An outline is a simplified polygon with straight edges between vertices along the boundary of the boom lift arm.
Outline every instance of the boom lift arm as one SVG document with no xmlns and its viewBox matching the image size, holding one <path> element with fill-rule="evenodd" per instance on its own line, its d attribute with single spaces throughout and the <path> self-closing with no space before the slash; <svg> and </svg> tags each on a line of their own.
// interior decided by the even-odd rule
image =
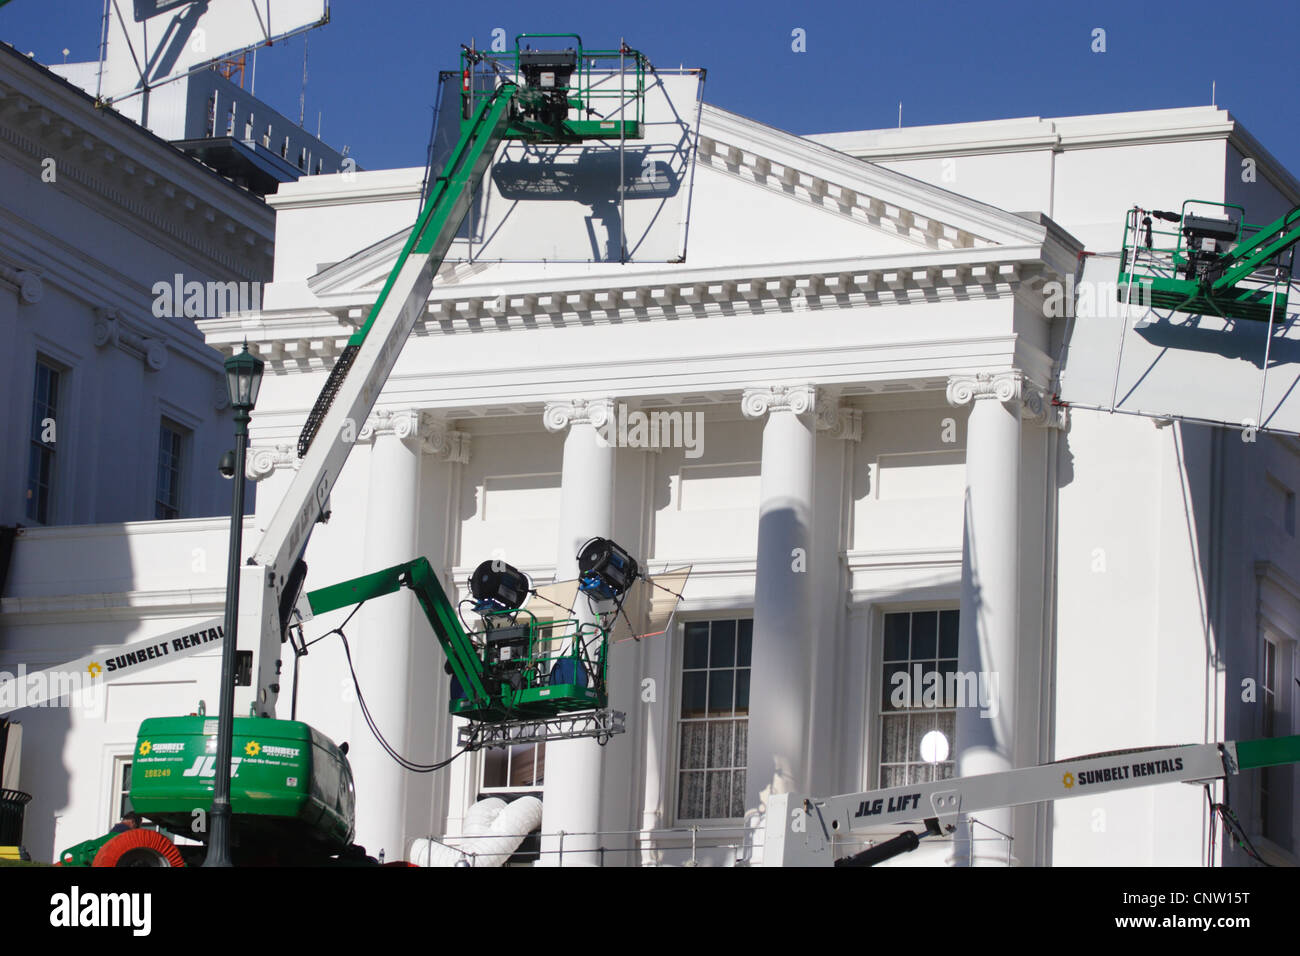
<svg viewBox="0 0 1300 956">
<path fill-rule="evenodd" d="M 366 322 L 349 338 L 308 418 L 298 444 L 300 466 L 240 578 L 239 634 L 258 634 L 256 714 L 273 717 L 280 688 L 281 647 L 304 574 L 302 559 L 313 525 L 326 517 L 328 499 L 360 430 L 376 402 L 412 329 L 425 309 L 435 275 L 467 213 L 474 195 L 503 139 L 516 138 L 535 143 L 572 143 L 590 139 L 642 137 L 645 82 L 648 60 L 635 50 L 585 51 L 575 34 L 576 46 L 558 52 L 519 48 L 526 35 L 516 38 L 512 79 L 506 79 L 499 62 L 510 57 L 488 57 L 468 50 L 462 58 L 465 82 L 462 94 L 461 135 L 440 176 L 433 182 L 426 202 Z M 592 62 L 618 62 L 620 81 L 616 87 L 603 86 L 591 74 Z M 493 88 L 480 94 L 474 87 L 477 65 L 491 58 Z M 595 107 L 603 102 L 617 108 L 619 120 L 608 119 Z M 621 82 L 623 69 L 630 68 L 636 80 L 630 87 Z"/>
<path fill-rule="evenodd" d="M 606 708 L 607 644 L 603 627 L 574 620 L 539 620 L 528 610 L 496 604 L 476 608 L 483 626 L 467 632 L 427 559 L 420 558 L 307 593 L 298 606 L 302 620 L 409 588 L 417 600 L 445 654 L 454 679 L 449 712 L 476 721 L 503 722 L 521 718 L 550 719 L 572 712 Z M 502 569 L 513 575 L 521 573 L 501 562 Z"/>
<path fill-rule="evenodd" d="M 1136 750 L 1071 759 L 1028 768 L 818 799 L 791 793 L 770 796 L 764 826 L 763 866 L 817 866 L 846 865 L 835 860 L 835 840 L 896 824 L 923 821 L 929 834 L 941 833 L 941 824 L 951 824 L 959 814 L 1174 782 L 1204 783 L 1249 769 L 1300 762 L 1300 736 Z M 896 853 L 915 849 L 919 840 L 904 836 L 889 842 Z M 869 862 L 878 862 L 885 857 L 879 854 Z"/>
</svg>

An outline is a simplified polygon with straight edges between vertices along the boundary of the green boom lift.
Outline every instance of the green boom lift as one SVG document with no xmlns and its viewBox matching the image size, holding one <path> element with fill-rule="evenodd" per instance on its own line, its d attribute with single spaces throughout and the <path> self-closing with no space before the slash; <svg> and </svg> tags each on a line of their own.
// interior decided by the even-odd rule
<svg viewBox="0 0 1300 956">
<path fill-rule="evenodd" d="M 236 863 L 374 863 L 353 843 L 353 781 L 345 751 L 302 722 L 275 719 L 281 661 L 295 607 L 301 615 L 317 614 L 411 587 L 447 656 L 453 678 L 451 711 L 471 723 L 461 742 L 468 748 L 576 735 L 605 740 L 622 730 L 622 715 L 606 711 L 608 615 L 594 614 L 595 622 L 542 620 L 497 594 L 476 608 L 483 625 L 475 631 L 463 628 L 427 560 L 420 558 L 297 598 L 306 569 L 302 559 L 313 525 L 326 517 L 329 494 L 353 445 L 355 422 L 366 420 L 428 299 L 432 281 L 457 234 L 500 143 L 510 139 L 551 146 L 603 141 L 615 146 L 645 136 L 645 92 L 650 63 L 632 48 L 586 49 L 577 34 L 522 34 L 508 53 L 461 52 L 460 138 L 430 183 L 421 211 L 373 308 L 340 354 L 300 434 L 297 451 L 302 462 L 241 579 L 240 619 L 260 622 L 255 716 L 236 719 L 232 768 L 233 843 Z M 137 742 L 129 797 L 137 810 L 164 828 L 202 840 L 206 834 L 196 823 L 211 804 L 216 720 L 199 714 L 144 721 Z M 142 829 L 103 835 L 62 852 L 62 865 L 183 865 L 201 858 L 201 849 L 175 844 L 159 831 Z M 597 568 L 585 568 L 588 595 L 621 612 L 621 594 L 610 593 L 609 583 L 631 586 L 618 564 L 632 560 L 614 544 L 598 538 Z"/>
<path fill-rule="evenodd" d="M 1259 226 L 1244 222 L 1244 208 L 1237 204 L 1187 200 L 1179 212 L 1133 208 L 1127 216 L 1120 260 L 1117 295 L 1119 301 L 1192 314 L 1266 322 L 1284 322 L 1295 247 L 1300 241 L 1300 205 L 1267 225 Z M 1156 220 L 1177 224 L 1176 231 L 1155 227 Z"/>
</svg>

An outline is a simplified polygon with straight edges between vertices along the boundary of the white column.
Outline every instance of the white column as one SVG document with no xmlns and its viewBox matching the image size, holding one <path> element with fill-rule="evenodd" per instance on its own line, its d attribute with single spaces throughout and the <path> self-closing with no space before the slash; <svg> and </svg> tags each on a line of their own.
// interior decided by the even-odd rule
<svg viewBox="0 0 1300 956">
<path fill-rule="evenodd" d="M 808 658 L 814 609 L 807 562 L 811 551 L 816 389 L 807 385 L 746 388 L 742 398 L 742 413 L 749 418 L 767 417 L 763 431 L 748 740 L 746 808 L 761 808 L 769 794 L 807 790 L 810 694 Z"/>
<path fill-rule="evenodd" d="M 599 432 L 613 416 L 613 403 L 611 399 L 575 400 L 547 404 L 542 421 L 549 432 L 567 431 L 564 447 L 556 568 L 557 581 L 578 577 L 577 553 L 582 544 L 593 536 L 610 536 L 612 531 L 614 469 L 615 452 L 612 443 L 603 440 Z M 545 757 L 541 866 L 597 865 L 599 856 L 590 850 L 599 844 L 595 836 L 570 836 L 566 834 L 592 834 L 600 828 L 602 747 L 592 739 L 547 742 Z M 578 601 L 577 618 L 586 619 L 585 602 Z"/>
<path fill-rule="evenodd" d="M 1014 767 L 1019 621 L 1019 485 L 1023 376 L 1018 370 L 951 377 L 947 387 L 947 399 L 953 406 L 971 405 L 967 428 L 965 498 L 958 671 L 978 674 L 978 686 L 989 690 L 980 700 L 958 701 L 955 750 L 959 777 L 1010 770 Z M 993 830 L 1013 837 L 1011 809 L 981 811 L 973 827 L 963 817 L 955 834 L 953 862 L 957 865 L 1007 865 L 1008 845 Z"/>
<path fill-rule="evenodd" d="M 389 412 L 380 410 L 366 422 L 357 440 L 374 442 L 370 454 L 369 494 L 364 539 L 360 542 L 365 573 L 417 558 L 417 522 L 421 451 L 418 411 Z M 408 689 L 415 603 L 405 590 L 366 604 L 347 630 L 354 666 L 372 718 L 387 742 L 401 754 L 410 754 L 410 702 Z M 405 859 L 405 802 L 409 774 L 380 748 L 356 703 L 354 707 L 349 757 L 356 782 L 357 840 L 374 857 L 383 849 L 387 860 Z"/>
</svg>

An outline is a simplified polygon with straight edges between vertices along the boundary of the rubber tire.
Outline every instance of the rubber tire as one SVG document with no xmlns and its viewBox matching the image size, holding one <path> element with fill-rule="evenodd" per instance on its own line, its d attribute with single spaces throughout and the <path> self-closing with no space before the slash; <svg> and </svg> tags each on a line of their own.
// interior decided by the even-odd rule
<svg viewBox="0 0 1300 956">
<path fill-rule="evenodd" d="M 159 861 L 153 865 L 161 867 L 184 867 L 185 863 L 179 850 L 171 841 L 157 831 L 146 829 L 132 829 L 119 834 L 104 844 L 97 853 L 92 863 L 92 867 L 109 867 L 128 866 L 132 864 L 122 862 L 124 857 L 133 851 L 151 851 Z"/>
</svg>

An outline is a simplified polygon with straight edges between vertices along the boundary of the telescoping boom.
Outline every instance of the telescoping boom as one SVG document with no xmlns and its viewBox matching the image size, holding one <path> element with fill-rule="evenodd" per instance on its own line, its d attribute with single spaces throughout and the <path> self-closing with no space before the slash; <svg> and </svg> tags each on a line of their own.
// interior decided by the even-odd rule
<svg viewBox="0 0 1300 956">
<path fill-rule="evenodd" d="M 405 343 L 425 308 L 436 274 L 503 139 L 517 139 L 538 144 L 571 144 L 590 140 L 635 139 L 644 137 L 644 94 L 649 63 L 642 54 L 625 46 L 617 50 L 586 50 L 576 33 L 517 36 L 514 55 L 483 55 L 467 48 L 462 55 L 461 134 L 443 169 L 431 185 L 426 202 L 368 318 L 347 341 L 305 424 L 297 446 L 301 463 L 240 580 L 239 634 L 258 633 L 256 713 L 273 717 L 280 688 L 281 646 L 304 576 L 302 558 L 314 524 L 326 516 L 328 499 L 352 448 L 355 436 L 375 405 Z M 563 49 L 532 49 L 539 40 Z"/>
<path fill-rule="evenodd" d="M 1070 759 L 1033 767 L 819 799 L 794 793 L 778 794 L 769 799 L 764 825 L 763 866 L 823 866 L 878 862 L 889 856 L 915 849 L 924 836 L 939 836 L 949 831 L 959 814 L 1176 782 L 1203 783 L 1261 767 L 1300 762 L 1300 736 L 1134 750 Z M 926 832 L 920 836 L 910 832 L 894 838 L 884 854 L 870 850 L 856 858 L 836 859 L 835 846 L 853 835 L 904 823 L 923 823 Z"/>
</svg>

